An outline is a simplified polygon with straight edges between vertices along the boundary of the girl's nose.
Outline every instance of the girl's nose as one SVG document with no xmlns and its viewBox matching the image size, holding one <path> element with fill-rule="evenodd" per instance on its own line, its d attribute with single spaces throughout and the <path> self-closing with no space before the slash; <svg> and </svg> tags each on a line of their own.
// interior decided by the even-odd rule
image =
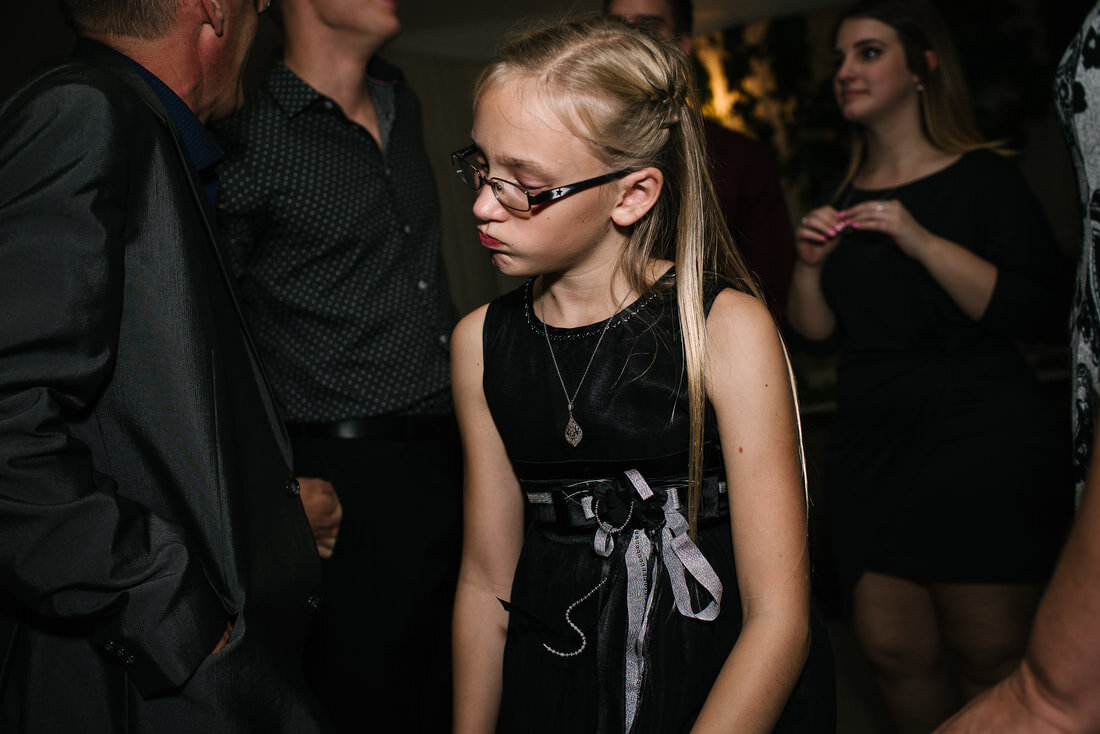
<svg viewBox="0 0 1100 734">
<path fill-rule="evenodd" d="M 483 180 L 482 184 L 478 190 L 473 206 L 473 213 L 481 221 L 500 220 L 507 216 L 507 209 L 497 200 L 492 191 L 492 183 Z"/>
</svg>

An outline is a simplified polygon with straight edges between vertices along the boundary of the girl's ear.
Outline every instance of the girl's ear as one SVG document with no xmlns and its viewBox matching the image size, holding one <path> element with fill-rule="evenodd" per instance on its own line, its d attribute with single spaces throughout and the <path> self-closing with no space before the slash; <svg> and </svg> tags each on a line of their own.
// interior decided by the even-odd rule
<svg viewBox="0 0 1100 734">
<path fill-rule="evenodd" d="M 663 173 L 655 167 L 648 167 L 627 175 L 621 181 L 621 198 L 612 211 L 611 217 L 615 224 L 625 227 L 632 225 L 644 216 L 657 203 L 663 187 Z"/>
</svg>

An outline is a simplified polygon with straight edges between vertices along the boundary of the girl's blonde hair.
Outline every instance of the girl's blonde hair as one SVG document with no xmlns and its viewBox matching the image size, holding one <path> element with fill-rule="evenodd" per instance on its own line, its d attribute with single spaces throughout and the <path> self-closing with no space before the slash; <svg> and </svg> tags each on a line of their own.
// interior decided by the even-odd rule
<svg viewBox="0 0 1100 734">
<path fill-rule="evenodd" d="M 657 259 L 673 260 L 689 398 L 690 429 L 688 515 L 690 526 L 696 528 L 703 468 L 704 424 L 706 398 L 704 377 L 705 321 L 703 302 L 704 272 L 711 272 L 759 298 L 759 289 L 736 249 L 718 205 L 710 177 L 701 117 L 693 100 L 692 66 L 682 48 L 612 16 L 591 16 L 530 32 L 507 43 L 478 78 L 474 93 L 475 108 L 487 90 L 517 77 L 531 80 L 563 124 L 612 169 L 655 167 L 664 175 L 664 188 L 655 206 L 634 225 L 619 266 L 636 294 L 646 294 L 656 287 L 648 281 L 649 265 Z"/>
<path fill-rule="evenodd" d="M 979 149 L 991 149 L 1004 153 L 1003 143 L 985 141 L 975 121 L 968 87 L 946 24 L 932 5 L 925 0 L 863 0 L 843 11 L 836 21 L 833 33 L 834 41 L 843 22 L 850 19 L 867 18 L 882 22 L 895 30 L 903 47 L 909 71 L 917 76 L 921 87 L 921 124 L 924 135 L 937 148 L 951 154 L 960 154 Z M 864 161 L 865 147 L 862 132 L 856 129 L 854 133 L 848 171 L 839 190 L 844 190 L 858 172 Z M 926 54 L 929 50 L 936 56 L 935 68 L 930 67 Z"/>
</svg>

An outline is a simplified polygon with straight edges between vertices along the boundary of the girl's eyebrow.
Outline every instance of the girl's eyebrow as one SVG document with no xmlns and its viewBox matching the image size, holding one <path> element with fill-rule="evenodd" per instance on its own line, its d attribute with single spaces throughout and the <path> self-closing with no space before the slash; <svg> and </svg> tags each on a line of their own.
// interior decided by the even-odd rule
<svg viewBox="0 0 1100 734">
<path fill-rule="evenodd" d="M 499 159 L 498 164 L 514 170 L 522 170 L 526 172 L 537 174 L 543 174 L 544 170 L 540 165 L 531 161 L 512 157 L 506 156 Z"/>
<path fill-rule="evenodd" d="M 509 156 L 503 156 L 493 161 L 498 165 L 514 171 L 521 171 L 535 175 L 546 175 L 545 169 L 538 164 L 532 161 L 520 158 Z M 488 158 L 481 147 L 477 146 L 483 157 Z"/>
</svg>

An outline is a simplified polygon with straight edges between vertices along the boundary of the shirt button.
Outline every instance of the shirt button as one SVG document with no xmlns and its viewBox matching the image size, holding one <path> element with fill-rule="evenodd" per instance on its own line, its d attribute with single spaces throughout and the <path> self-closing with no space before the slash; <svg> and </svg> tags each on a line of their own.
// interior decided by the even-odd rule
<svg viewBox="0 0 1100 734">
<path fill-rule="evenodd" d="M 286 482 L 286 491 L 290 494 L 295 496 L 300 495 L 301 488 L 299 483 L 297 479 L 292 477 Z"/>
<path fill-rule="evenodd" d="M 448 336 L 446 335 L 439 335 L 439 340 L 442 345 L 446 345 L 448 341 Z"/>
<path fill-rule="evenodd" d="M 422 291 L 427 290 L 428 286 L 427 282 L 423 280 L 419 280 L 417 284 L 418 289 Z"/>
</svg>

